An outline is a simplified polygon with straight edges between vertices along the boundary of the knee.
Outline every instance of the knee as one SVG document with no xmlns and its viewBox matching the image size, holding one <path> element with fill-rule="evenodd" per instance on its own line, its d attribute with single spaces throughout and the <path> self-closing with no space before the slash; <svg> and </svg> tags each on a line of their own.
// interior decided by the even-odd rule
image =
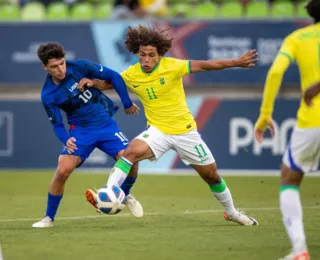
<svg viewBox="0 0 320 260">
<path fill-rule="evenodd" d="M 138 145 L 132 144 L 134 145 L 129 144 L 129 145 L 125 150 L 122 156 L 127 159 L 135 165 L 138 160 L 140 156 L 140 149 Z M 137 167 L 137 166 L 138 165 L 134 166 Z"/>
<path fill-rule="evenodd" d="M 74 170 L 70 167 L 68 167 L 63 165 L 59 165 L 56 172 L 55 178 L 60 182 L 66 182 L 66 181 L 72 172 Z"/>
</svg>

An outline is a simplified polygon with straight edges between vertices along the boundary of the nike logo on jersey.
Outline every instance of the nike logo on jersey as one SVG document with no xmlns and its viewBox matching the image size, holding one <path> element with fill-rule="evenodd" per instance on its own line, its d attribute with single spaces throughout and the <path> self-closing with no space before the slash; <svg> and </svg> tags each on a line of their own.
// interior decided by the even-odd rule
<svg viewBox="0 0 320 260">
<path fill-rule="evenodd" d="M 201 159 L 200 162 L 202 163 L 208 160 L 210 158 L 204 158 L 206 159 Z"/>
<path fill-rule="evenodd" d="M 136 88 L 140 86 L 141 85 L 133 85 L 133 88 Z"/>
<path fill-rule="evenodd" d="M 103 67 L 104 66 L 100 65 L 101 66 L 99 71 L 102 72 L 103 72 Z"/>
</svg>

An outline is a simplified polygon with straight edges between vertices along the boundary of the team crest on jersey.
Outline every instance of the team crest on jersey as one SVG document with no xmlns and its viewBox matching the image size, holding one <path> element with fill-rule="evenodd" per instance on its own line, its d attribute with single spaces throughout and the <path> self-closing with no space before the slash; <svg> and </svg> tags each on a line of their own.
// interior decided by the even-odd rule
<svg viewBox="0 0 320 260">
<path fill-rule="evenodd" d="M 148 138 L 150 136 L 148 134 L 144 134 L 143 136 L 144 138 Z"/>
<path fill-rule="evenodd" d="M 165 84 L 165 80 L 164 77 L 161 77 L 160 80 L 160 84 L 163 85 Z"/>
</svg>

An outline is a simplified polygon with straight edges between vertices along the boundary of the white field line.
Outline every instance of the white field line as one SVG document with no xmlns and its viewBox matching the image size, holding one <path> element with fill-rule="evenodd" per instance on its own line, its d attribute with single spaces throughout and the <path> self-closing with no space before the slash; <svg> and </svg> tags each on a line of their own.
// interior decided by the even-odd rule
<svg viewBox="0 0 320 260">
<path fill-rule="evenodd" d="M 150 216 L 154 215 L 158 216 L 163 215 L 184 215 L 203 214 L 218 213 L 222 213 L 225 211 L 222 209 L 219 209 L 215 210 L 203 210 L 187 211 L 171 213 L 161 212 L 148 213 L 144 213 L 144 215 Z M 109 216 L 105 215 L 101 215 L 97 213 L 97 215 L 88 216 L 84 216 L 64 217 L 56 218 L 56 220 L 77 220 L 105 218 L 106 217 L 126 217 L 130 216 L 131 218 L 131 215 L 127 213 L 118 215 L 111 215 Z M 14 219 L 0 219 L 0 223 L 5 222 L 26 222 L 31 221 L 38 220 L 41 218 L 18 218 Z M 261 208 L 243 208 L 240 210 L 247 211 L 275 211 L 280 209 L 277 207 L 263 207 Z M 306 209 L 320 209 L 320 206 L 307 206 L 303 208 Z"/>
</svg>

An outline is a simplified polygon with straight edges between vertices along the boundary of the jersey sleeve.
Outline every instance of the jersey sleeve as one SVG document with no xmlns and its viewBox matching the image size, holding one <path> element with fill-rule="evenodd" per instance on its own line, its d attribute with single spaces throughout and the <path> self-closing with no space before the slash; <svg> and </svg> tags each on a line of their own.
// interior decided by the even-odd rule
<svg viewBox="0 0 320 260">
<path fill-rule="evenodd" d="M 293 62 L 295 58 L 296 54 L 296 44 L 294 39 L 294 35 L 290 35 L 285 38 L 285 39 L 278 54 L 281 55 L 285 56 L 291 61 L 289 62 Z"/>
<path fill-rule="evenodd" d="M 129 78 L 129 74 L 128 70 L 126 70 L 120 73 L 120 74 L 123 79 L 125 83 L 128 88 L 131 88 L 131 86 Z"/>
<path fill-rule="evenodd" d="M 191 71 L 190 60 L 185 60 L 175 59 L 174 66 L 172 66 L 176 72 L 178 77 L 179 76 L 182 77 L 191 73 L 192 73 Z"/>
<path fill-rule="evenodd" d="M 69 138 L 69 135 L 65 129 L 60 110 L 54 103 L 44 99 L 42 99 L 42 103 L 43 103 L 45 109 L 50 121 L 51 121 L 55 134 L 58 138 L 63 144 L 67 144 L 66 143 Z"/>
</svg>

